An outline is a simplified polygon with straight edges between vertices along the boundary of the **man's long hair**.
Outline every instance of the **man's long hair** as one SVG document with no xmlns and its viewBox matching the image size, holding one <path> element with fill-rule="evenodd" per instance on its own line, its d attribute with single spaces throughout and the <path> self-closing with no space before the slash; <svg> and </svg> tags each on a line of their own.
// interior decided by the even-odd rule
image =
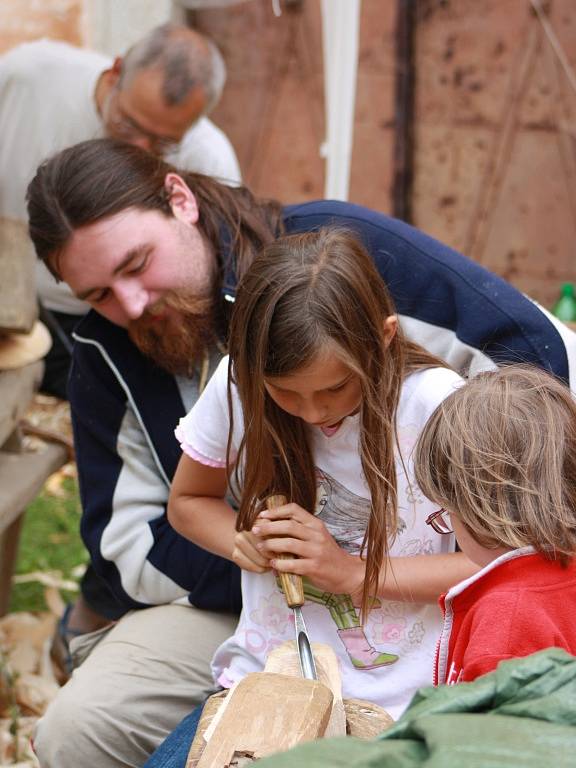
<svg viewBox="0 0 576 768">
<path fill-rule="evenodd" d="M 199 210 L 198 228 L 216 254 L 219 281 L 230 266 L 226 260 L 233 258 L 233 270 L 239 278 L 260 249 L 282 232 L 281 206 L 278 202 L 259 200 L 246 187 L 229 187 L 208 176 L 189 172 L 182 172 L 142 149 L 114 139 L 95 139 L 80 143 L 64 150 L 44 162 L 29 185 L 27 195 L 30 235 L 37 254 L 57 280 L 62 280 L 58 269 L 59 255 L 77 229 L 132 208 L 142 211 L 157 211 L 171 218 L 170 198 L 164 184 L 167 173 L 175 172 L 183 178 L 195 196 Z"/>
</svg>

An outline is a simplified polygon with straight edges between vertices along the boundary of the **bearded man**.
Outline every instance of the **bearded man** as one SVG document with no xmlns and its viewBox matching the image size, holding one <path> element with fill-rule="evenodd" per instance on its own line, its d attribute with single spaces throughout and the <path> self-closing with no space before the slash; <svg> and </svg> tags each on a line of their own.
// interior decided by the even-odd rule
<svg viewBox="0 0 576 768">
<path fill-rule="evenodd" d="M 575 380 L 576 336 L 511 286 L 473 262 L 408 225 L 362 207 L 333 201 L 319 201 L 291 206 L 256 199 L 246 188 L 225 186 L 203 175 L 182 172 L 136 147 L 104 138 L 70 147 L 40 167 L 28 190 L 30 233 L 38 255 L 53 274 L 94 309 L 78 327 L 69 389 L 83 511 L 81 531 L 96 571 L 118 603 L 114 626 L 76 639 L 71 646 L 79 666 L 39 723 L 35 743 L 43 768 L 71 768 L 80 762 L 100 768 L 138 766 L 213 687 L 208 665 L 213 651 L 233 630 L 241 599 L 237 566 L 188 542 L 171 528 L 165 515 L 170 483 L 181 453 L 173 428 L 191 407 L 221 353 L 237 281 L 260 248 L 282 233 L 302 232 L 334 224 L 354 231 L 371 254 L 394 299 L 401 323 L 407 335 L 466 374 L 493 367 L 496 363 L 522 360 L 550 369 L 567 382 Z"/>
<path fill-rule="evenodd" d="M 225 62 L 213 42 L 193 29 L 169 23 L 151 29 L 124 54 L 113 59 L 98 52 L 57 41 L 43 39 L 21 44 L 0 56 L 0 193 L 0 216 L 26 221 L 25 191 L 40 162 L 57 151 L 86 139 L 107 136 L 131 143 L 159 157 L 168 157 L 177 167 L 216 177 L 230 184 L 239 183 L 241 176 L 235 152 L 226 136 L 207 116 L 219 101 L 226 78 Z M 36 283 L 43 318 L 54 340 L 46 357 L 41 391 L 65 399 L 71 362 L 72 330 L 91 307 L 72 293 L 65 282 L 56 283 L 42 262 L 37 262 Z M 82 595 L 60 620 L 52 654 L 67 674 L 72 670 L 68 642 L 72 636 L 102 628 L 121 614 L 106 586 L 90 566 L 82 581 Z M 153 333 L 147 335 L 153 347 L 157 347 Z"/>
</svg>

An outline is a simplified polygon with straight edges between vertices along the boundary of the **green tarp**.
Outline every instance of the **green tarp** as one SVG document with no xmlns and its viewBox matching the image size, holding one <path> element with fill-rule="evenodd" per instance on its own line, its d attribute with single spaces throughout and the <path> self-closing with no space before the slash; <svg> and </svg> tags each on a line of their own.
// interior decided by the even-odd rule
<svg viewBox="0 0 576 768">
<path fill-rule="evenodd" d="M 349 737 L 316 741 L 260 761 L 261 768 L 333 768 L 354 766 L 358 768 L 413 768 L 417 765 L 438 768 L 576 768 L 576 659 L 560 649 L 548 649 L 527 657 L 501 663 L 497 670 L 470 683 L 422 689 L 416 693 L 409 707 L 398 722 L 374 741 L 363 741 Z"/>
</svg>

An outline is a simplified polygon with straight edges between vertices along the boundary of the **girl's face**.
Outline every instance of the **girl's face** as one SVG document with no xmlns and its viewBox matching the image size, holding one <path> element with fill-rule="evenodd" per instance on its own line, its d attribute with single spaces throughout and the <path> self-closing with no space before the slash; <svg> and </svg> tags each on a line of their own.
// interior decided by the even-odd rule
<svg viewBox="0 0 576 768">
<path fill-rule="evenodd" d="M 333 349 L 318 355 L 309 363 L 291 374 L 284 376 L 266 378 L 264 385 L 269 396 L 284 411 L 303 420 L 308 424 L 326 429 L 339 426 L 343 419 L 359 410 L 361 399 L 361 384 L 359 376 L 347 366 Z"/>
</svg>

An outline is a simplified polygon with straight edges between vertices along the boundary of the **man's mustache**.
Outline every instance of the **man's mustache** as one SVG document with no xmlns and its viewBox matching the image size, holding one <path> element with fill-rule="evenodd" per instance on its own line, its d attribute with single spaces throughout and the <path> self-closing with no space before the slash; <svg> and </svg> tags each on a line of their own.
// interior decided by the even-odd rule
<svg viewBox="0 0 576 768">
<path fill-rule="evenodd" d="M 128 329 L 129 336 L 143 354 L 150 358 L 161 367 L 174 374 L 191 375 L 197 361 L 214 339 L 213 305 L 211 299 L 172 293 L 156 302 L 145 310 L 141 317 L 130 322 Z"/>
</svg>

